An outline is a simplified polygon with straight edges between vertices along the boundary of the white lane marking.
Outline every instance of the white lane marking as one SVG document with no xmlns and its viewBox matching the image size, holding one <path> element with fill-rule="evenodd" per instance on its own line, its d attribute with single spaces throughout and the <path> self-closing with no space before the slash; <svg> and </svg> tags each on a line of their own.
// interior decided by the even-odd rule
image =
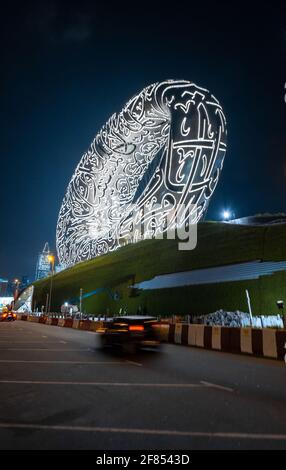
<svg viewBox="0 0 286 470">
<path fill-rule="evenodd" d="M 230 392 L 234 392 L 234 389 L 217 384 L 215 384 L 210 382 L 204 381 L 199 382 L 207 387 L 214 388 L 221 390 L 227 391 Z"/>
<path fill-rule="evenodd" d="M 42 334 L 42 338 L 47 338 L 47 336 L 43 335 Z"/>
<path fill-rule="evenodd" d="M 60 340 L 59 343 L 63 344 L 67 344 L 67 342 L 62 340 Z"/>
<path fill-rule="evenodd" d="M 134 361 L 126 360 L 126 362 L 132 365 L 135 365 L 139 367 L 142 367 L 142 364 Z"/>
<path fill-rule="evenodd" d="M 123 361 L 106 361 L 102 362 L 94 361 L 67 361 L 59 360 L 55 361 L 49 360 L 0 360 L 0 363 L 30 363 L 51 364 L 74 364 L 95 365 L 127 365 L 127 363 Z"/>
<path fill-rule="evenodd" d="M 206 387 L 201 384 L 176 384 L 170 383 L 172 384 L 164 383 L 140 383 L 112 382 L 86 382 L 64 381 L 41 381 L 19 380 L 0 380 L 0 384 L 25 384 L 48 385 L 84 385 L 88 386 L 125 387 L 131 387 L 170 388 L 199 388 L 201 389 Z"/>
<path fill-rule="evenodd" d="M 36 351 L 55 352 L 76 352 L 91 351 L 91 349 L 90 348 L 74 349 L 66 349 L 62 348 L 58 349 L 50 348 L 0 348 L 0 351 Z"/>
<path fill-rule="evenodd" d="M 59 344 L 59 341 L 17 341 L 13 340 L 5 341 L 0 340 L 0 343 L 5 343 L 22 344 Z M 65 342 L 64 344 L 66 344 Z"/>
<path fill-rule="evenodd" d="M 32 429 L 41 430 L 67 431 L 80 432 L 89 432 L 112 433 L 145 434 L 143 435 L 158 435 L 186 437 L 220 438 L 234 439 L 265 440 L 269 440 L 286 441 L 286 434 L 264 434 L 260 433 L 220 432 L 183 431 L 159 429 L 122 428 L 111 427 L 81 426 L 53 425 L 44 425 L 29 423 L 0 423 L 0 428 Z"/>
</svg>

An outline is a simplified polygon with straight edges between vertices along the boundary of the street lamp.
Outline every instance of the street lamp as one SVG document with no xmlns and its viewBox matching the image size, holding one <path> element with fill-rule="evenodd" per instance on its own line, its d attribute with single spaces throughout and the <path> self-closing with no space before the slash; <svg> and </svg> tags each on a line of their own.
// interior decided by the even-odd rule
<svg viewBox="0 0 286 470">
<path fill-rule="evenodd" d="M 50 287 L 48 303 L 48 313 L 50 314 L 51 305 L 52 287 L 54 271 L 55 256 L 50 254 L 47 257 L 47 258 L 50 263 L 52 267 L 52 270 L 50 282 Z"/>
<path fill-rule="evenodd" d="M 222 211 L 222 218 L 224 221 L 228 221 L 233 218 L 234 218 L 234 212 L 228 209 L 226 209 Z"/>
</svg>

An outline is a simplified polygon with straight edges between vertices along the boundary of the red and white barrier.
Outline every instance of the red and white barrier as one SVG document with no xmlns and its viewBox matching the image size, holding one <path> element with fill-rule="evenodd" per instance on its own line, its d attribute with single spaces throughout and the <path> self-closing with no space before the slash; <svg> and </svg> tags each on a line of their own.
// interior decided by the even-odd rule
<svg viewBox="0 0 286 470">
<path fill-rule="evenodd" d="M 220 350 L 226 352 L 245 354 L 249 354 L 258 356 L 283 360 L 285 354 L 286 330 L 272 329 L 239 328 L 185 324 L 171 324 L 169 328 L 168 337 L 168 342 L 172 343 L 199 347 L 207 349 Z"/>
</svg>

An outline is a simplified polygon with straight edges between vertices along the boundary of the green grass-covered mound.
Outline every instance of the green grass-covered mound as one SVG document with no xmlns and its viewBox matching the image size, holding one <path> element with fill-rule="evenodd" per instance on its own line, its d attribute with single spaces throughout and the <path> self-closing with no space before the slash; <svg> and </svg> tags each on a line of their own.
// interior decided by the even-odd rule
<svg viewBox="0 0 286 470">
<path fill-rule="evenodd" d="M 232 310 L 238 309 L 247 311 L 245 288 L 249 290 L 253 308 L 255 314 L 266 314 L 278 312 L 275 303 L 278 298 L 286 299 L 286 272 L 280 272 L 271 276 L 264 276 L 257 280 L 231 282 L 206 285 L 143 291 L 129 288 L 135 283 L 150 279 L 157 275 L 260 259 L 264 261 L 275 260 L 286 260 L 286 224 L 263 226 L 244 226 L 213 222 L 203 222 L 198 225 L 198 241 L 196 249 L 189 251 L 178 251 L 178 240 L 147 240 L 126 246 L 116 251 L 79 264 L 53 276 L 52 311 L 59 311 L 63 302 L 78 298 L 81 287 L 84 294 L 99 289 L 98 293 L 83 300 L 83 310 L 93 314 L 118 313 L 121 307 L 129 313 L 135 313 L 139 310 L 168 316 L 172 314 L 195 314 L 208 313 L 220 308 Z M 45 304 L 50 285 L 50 278 L 35 282 L 34 307 L 40 308 Z M 111 295 L 116 292 L 116 301 Z"/>
</svg>

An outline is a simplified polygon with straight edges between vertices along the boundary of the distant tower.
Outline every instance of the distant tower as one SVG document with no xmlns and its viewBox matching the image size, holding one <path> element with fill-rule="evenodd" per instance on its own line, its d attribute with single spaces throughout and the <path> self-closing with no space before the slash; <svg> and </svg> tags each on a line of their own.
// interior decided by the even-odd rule
<svg viewBox="0 0 286 470">
<path fill-rule="evenodd" d="M 7 291 L 8 281 L 9 280 L 0 278 L 0 297 L 4 297 L 7 296 Z"/>
<path fill-rule="evenodd" d="M 50 261 L 48 259 L 48 255 L 50 254 L 49 245 L 47 241 L 44 246 L 44 247 L 43 251 L 39 254 L 37 262 L 35 280 L 41 279 L 46 277 L 50 275 L 51 271 Z"/>
</svg>

